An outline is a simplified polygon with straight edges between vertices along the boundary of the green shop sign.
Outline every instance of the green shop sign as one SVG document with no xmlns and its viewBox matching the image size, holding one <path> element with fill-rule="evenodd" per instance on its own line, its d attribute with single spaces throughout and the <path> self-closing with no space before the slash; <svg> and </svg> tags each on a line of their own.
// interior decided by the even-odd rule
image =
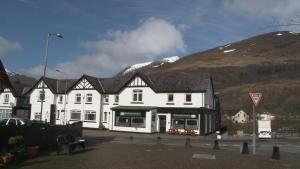
<svg viewBox="0 0 300 169">
<path fill-rule="evenodd" d="M 142 113 L 140 112 L 120 112 L 120 116 L 128 116 L 141 117 L 142 115 Z"/>
<path fill-rule="evenodd" d="M 173 118 L 179 119 L 183 119 L 188 118 L 186 119 L 192 118 L 196 118 L 197 116 L 196 115 L 186 114 L 173 114 Z"/>
</svg>

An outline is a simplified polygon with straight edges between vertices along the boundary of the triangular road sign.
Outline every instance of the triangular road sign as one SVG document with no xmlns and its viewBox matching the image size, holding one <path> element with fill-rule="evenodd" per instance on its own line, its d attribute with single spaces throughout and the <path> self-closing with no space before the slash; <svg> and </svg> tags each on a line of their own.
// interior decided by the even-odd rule
<svg viewBox="0 0 300 169">
<path fill-rule="evenodd" d="M 249 93 L 250 96 L 255 106 L 258 107 L 258 106 L 260 102 L 262 97 L 262 93 Z"/>
</svg>

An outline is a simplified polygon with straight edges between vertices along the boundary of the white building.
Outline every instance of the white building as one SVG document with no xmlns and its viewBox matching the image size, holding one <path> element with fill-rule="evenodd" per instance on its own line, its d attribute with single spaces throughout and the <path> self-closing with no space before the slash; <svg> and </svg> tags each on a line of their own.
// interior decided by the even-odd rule
<svg viewBox="0 0 300 169">
<path fill-rule="evenodd" d="M 65 117 L 61 118 L 60 115 L 63 114 L 62 117 L 65 113 L 64 112 L 67 106 L 66 105 L 67 103 L 65 99 L 67 89 L 74 83 L 74 80 L 60 80 L 48 78 L 41 78 L 41 79 L 37 81 L 35 85 L 28 91 L 27 91 L 25 95 L 29 96 L 29 103 L 31 106 L 31 112 L 30 119 L 34 120 L 38 120 L 43 119 L 41 120 L 49 122 L 54 120 L 56 124 L 66 124 L 66 122 Z M 44 86 L 44 93 L 43 90 L 43 84 Z"/>
<path fill-rule="evenodd" d="M 193 130 L 198 134 L 204 135 L 215 131 L 219 114 L 215 109 L 215 100 L 212 80 L 209 75 L 193 74 L 185 74 L 181 73 L 173 74 L 146 75 L 141 73 L 130 73 L 110 78 L 98 78 L 85 75 L 68 86 L 66 102 L 64 105 L 64 94 L 56 90 L 62 80 L 58 80 L 46 78 L 45 85 L 45 91 L 46 97 L 44 102 L 42 120 L 50 119 L 51 105 L 56 105 L 56 115 L 57 119 L 55 123 L 62 124 L 75 121 L 83 121 L 83 127 L 94 128 L 104 128 L 115 131 L 150 133 L 159 132 L 165 132 L 172 128 L 178 129 L 180 131 L 187 129 Z M 40 99 L 42 80 L 40 80 L 30 92 L 30 100 L 32 111 L 31 119 L 38 119 L 41 106 Z M 61 110 L 66 110 L 62 115 Z M 55 80 L 57 84 L 55 88 Z"/>
<path fill-rule="evenodd" d="M 8 118 L 12 116 L 12 112 L 13 108 L 16 104 L 16 99 L 13 94 L 12 91 L 13 90 L 9 88 L 5 88 L 3 92 L 1 93 L 0 94 L 0 120 L 4 118 Z"/>
</svg>

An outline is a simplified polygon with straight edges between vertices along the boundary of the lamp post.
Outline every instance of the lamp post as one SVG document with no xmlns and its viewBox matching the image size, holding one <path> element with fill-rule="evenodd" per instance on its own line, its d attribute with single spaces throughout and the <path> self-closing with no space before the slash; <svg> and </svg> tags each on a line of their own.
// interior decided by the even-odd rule
<svg viewBox="0 0 300 169">
<path fill-rule="evenodd" d="M 46 47 L 45 51 L 44 64 L 43 76 L 42 80 L 43 78 L 42 89 L 41 105 L 40 120 L 41 122 L 42 120 L 43 107 L 43 103 L 45 100 L 45 88 L 44 84 L 46 73 L 48 58 L 48 50 L 51 36 L 53 36 L 53 35 L 57 37 L 58 38 L 63 38 L 63 36 L 61 34 L 57 33 L 48 33 L 47 36 Z"/>
<path fill-rule="evenodd" d="M 63 124 L 65 124 L 66 120 L 66 108 L 67 94 L 67 89 L 68 81 L 69 80 L 65 79 L 65 88 L 64 92 L 65 90 L 64 95 L 65 93 L 64 102 L 64 115 Z M 56 72 L 57 72 L 67 75 L 66 73 L 61 71 L 57 69 L 56 68 Z"/>
</svg>

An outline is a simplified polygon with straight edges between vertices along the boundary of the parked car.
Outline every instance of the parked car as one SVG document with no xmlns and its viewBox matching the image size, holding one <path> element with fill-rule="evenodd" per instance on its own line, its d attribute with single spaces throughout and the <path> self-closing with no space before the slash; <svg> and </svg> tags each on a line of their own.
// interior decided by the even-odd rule
<svg viewBox="0 0 300 169">
<path fill-rule="evenodd" d="M 18 118 L 4 118 L 6 119 L 2 119 L 0 122 L 0 126 L 13 125 L 26 125 L 26 121 Z"/>
</svg>

